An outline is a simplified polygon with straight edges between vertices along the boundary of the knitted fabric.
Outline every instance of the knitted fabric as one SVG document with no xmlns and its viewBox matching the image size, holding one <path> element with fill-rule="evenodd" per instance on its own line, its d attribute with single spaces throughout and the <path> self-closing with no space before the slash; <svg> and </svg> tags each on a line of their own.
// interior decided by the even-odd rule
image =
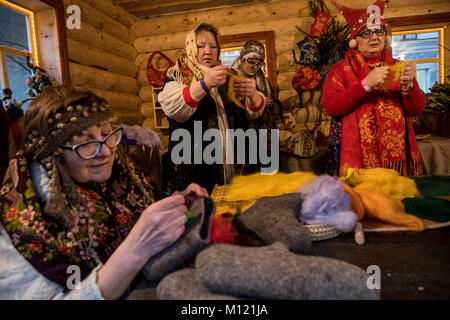
<svg viewBox="0 0 450 320">
<path fill-rule="evenodd" d="M 206 289 L 198 279 L 196 270 L 192 268 L 186 268 L 167 275 L 158 285 L 156 290 L 158 299 L 163 300 L 235 300 L 237 298 L 220 294 L 212 293 Z"/>
<path fill-rule="evenodd" d="M 275 243 L 269 246 L 261 247 L 245 247 L 226 244 L 216 244 L 204 250 L 197 255 L 195 266 L 199 280 L 210 292 L 223 295 L 240 296 L 262 299 L 287 299 L 304 300 L 319 299 L 323 300 L 340 299 L 379 299 L 379 292 L 367 288 L 367 274 L 357 266 L 341 261 L 329 258 L 298 255 L 291 252 L 282 243 Z"/>
<path fill-rule="evenodd" d="M 303 200 L 299 193 L 292 193 L 274 197 L 264 197 L 257 200 L 255 204 L 236 218 L 236 228 L 243 230 L 250 230 L 256 234 L 264 243 L 269 244 L 276 242 L 280 242 L 286 245 L 292 252 L 303 252 L 311 247 L 311 232 L 306 228 L 297 220 L 296 215 L 301 209 Z"/>
<path fill-rule="evenodd" d="M 213 200 L 209 198 L 199 198 L 193 205 L 190 210 L 197 216 L 196 220 L 188 226 L 182 236 L 176 242 L 166 249 L 150 259 L 144 267 L 142 271 L 145 276 L 148 280 L 156 282 L 160 280 L 166 275 L 176 270 L 181 267 L 183 263 L 194 256 L 209 243 L 211 235 L 210 232 L 211 217 L 214 216 L 215 208 Z"/>
</svg>

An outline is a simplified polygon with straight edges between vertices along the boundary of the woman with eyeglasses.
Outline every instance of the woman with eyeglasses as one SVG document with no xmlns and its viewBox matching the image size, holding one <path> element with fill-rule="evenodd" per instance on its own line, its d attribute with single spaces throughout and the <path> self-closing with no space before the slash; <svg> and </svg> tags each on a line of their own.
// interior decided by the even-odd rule
<svg viewBox="0 0 450 320">
<path fill-rule="evenodd" d="M 270 140 L 270 129 L 284 129 L 282 105 L 280 101 L 273 96 L 273 91 L 268 80 L 265 75 L 263 69 L 265 65 L 265 49 L 263 44 L 256 40 L 249 40 L 244 45 L 240 52 L 239 58 L 238 56 L 231 67 L 233 71 L 240 76 L 247 78 L 254 79 L 256 84 L 256 88 L 259 92 L 263 93 L 266 98 L 264 111 L 259 118 L 249 119 L 245 116 L 237 119 L 237 127 L 258 129 L 267 129 Z M 259 169 L 259 165 L 245 165 L 243 173 L 251 173 Z"/>
<path fill-rule="evenodd" d="M 185 230 L 186 214 L 185 196 L 192 191 L 198 197 L 208 197 L 207 191 L 194 183 L 182 192 L 155 202 L 152 182 L 140 171 L 126 154 L 122 142 L 122 128 L 114 124 L 114 118 L 106 100 L 85 89 L 77 87 L 59 86 L 46 89 L 30 104 L 25 115 L 23 150 L 11 160 L 0 191 L 0 299 L 116 299 L 122 297 L 146 262 L 176 241 Z"/>
<path fill-rule="evenodd" d="M 182 189 L 194 181 L 212 193 L 215 185 L 222 185 L 230 183 L 235 173 L 235 165 L 226 161 L 227 147 L 226 141 L 227 129 L 235 129 L 234 117 L 248 117 L 252 119 L 259 117 L 264 110 L 265 96 L 257 91 L 255 81 L 249 78 L 241 79 L 235 82 L 234 89 L 236 94 L 244 97 L 245 103 L 243 108 L 239 108 L 234 103 L 227 101 L 227 89 L 225 85 L 231 67 L 222 65 L 220 58 L 220 38 L 218 30 L 210 24 L 200 23 L 186 35 L 185 49 L 174 66 L 168 69 L 166 80 L 163 90 L 158 96 L 158 100 L 169 121 L 170 137 L 168 151 L 163 157 L 166 184 L 165 189 L 170 191 Z M 210 129 L 219 129 L 223 141 L 214 141 L 222 150 L 223 159 L 210 161 L 204 157 L 208 152 L 207 147 L 210 143 L 204 141 L 203 146 L 194 139 L 203 139 L 203 135 Z M 190 138 L 190 151 L 188 155 L 183 154 L 181 163 L 174 158 L 179 143 L 186 142 L 177 136 L 177 132 L 187 132 Z"/>
<path fill-rule="evenodd" d="M 387 25 L 383 18 L 384 0 L 379 0 L 367 8 L 361 9 L 349 8 L 333 1 L 335 5 L 344 16 L 350 28 L 351 35 L 350 48 L 343 60 L 334 65 L 328 74 L 324 86 L 323 102 L 326 112 L 332 117 L 331 122 L 329 140 L 330 159 L 328 173 L 334 175 L 342 175 L 350 168 L 375 168 L 379 167 L 393 169 L 405 176 L 417 176 L 422 174 L 422 163 L 412 124 L 411 117 L 419 115 L 426 107 L 426 99 L 415 78 L 415 65 L 407 63 L 398 81 L 393 82 L 393 74 L 389 72 L 388 67 L 393 66 L 398 62 L 386 49 L 387 41 Z"/>
</svg>

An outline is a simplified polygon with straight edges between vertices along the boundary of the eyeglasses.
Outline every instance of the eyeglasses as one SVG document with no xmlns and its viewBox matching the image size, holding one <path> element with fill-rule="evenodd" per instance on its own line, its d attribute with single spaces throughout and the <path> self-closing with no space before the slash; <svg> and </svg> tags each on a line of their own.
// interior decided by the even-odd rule
<svg viewBox="0 0 450 320">
<path fill-rule="evenodd" d="M 358 34 L 358 36 L 363 37 L 361 38 L 367 39 L 371 38 L 374 33 L 378 36 L 376 37 L 381 37 L 385 35 L 386 35 L 386 29 L 382 28 L 381 28 L 373 30 L 367 29 Z"/>
<path fill-rule="evenodd" d="M 94 140 L 88 141 L 72 146 L 65 145 L 61 145 L 61 149 L 71 150 L 75 152 L 79 157 L 85 160 L 88 160 L 95 157 L 99 153 L 101 149 L 103 144 L 105 144 L 111 149 L 115 148 L 120 142 L 122 137 L 123 127 L 118 127 L 111 132 L 102 140 Z"/>
<path fill-rule="evenodd" d="M 264 61 L 253 59 L 249 59 L 245 61 L 251 66 L 251 67 L 256 69 L 262 67 L 264 65 Z"/>
</svg>

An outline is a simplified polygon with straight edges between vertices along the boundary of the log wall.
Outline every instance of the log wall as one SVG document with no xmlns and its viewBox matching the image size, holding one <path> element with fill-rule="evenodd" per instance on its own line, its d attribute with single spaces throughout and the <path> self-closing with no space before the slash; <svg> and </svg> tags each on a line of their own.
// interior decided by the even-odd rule
<svg viewBox="0 0 450 320">
<path fill-rule="evenodd" d="M 140 111 L 142 101 L 139 97 L 140 86 L 137 77 L 138 68 L 135 62 L 138 53 L 133 45 L 136 37 L 132 27 L 138 19 L 110 0 L 64 0 L 65 9 L 70 5 L 78 5 L 81 10 L 81 29 L 67 29 L 67 37 L 70 72 L 72 85 L 84 86 L 103 96 L 109 103 L 113 111 L 120 121 L 129 124 L 142 124 L 144 117 Z"/>
<path fill-rule="evenodd" d="M 184 47 L 184 43 L 187 32 L 201 22 L 205 22 L 215 25 L 222 35 L 267 31 L 273 30 L 275 35 L 275 46 L 277 61 L 277 79 L 280 99 L 283 103 L 285 109 L 290 110 L 294 113 L 298 126 L 306 121 L 313 122 L 318 114 L 316 106 L 318 102 L 319 92 L 316 92 L 308 105 L 310 118 L 306 120 L 308 112 L 299 109 L 299 100 L 297 92 L 292 88 L 291 78 L 301 68 L 293 62 L 292 49 L 297 48 L 296 43 L 304 38 L 295 26 L 299 26 L 307 32 L 313 20 L 309 13 L 308 0 L 281 0 L 268 3 L 190 13 L 180 15 L 166 16 L 138 21 L 131 27 L 137 37 L 133 43 L 138 53 L 135 60 L 138 71 L 137 78 L 141 87 L 139 96 L 145 102 L 141 109 L 146 119 L 146 125 L 154 123 L 147 116 L 152 114 L 151 88 L 146 78 L 146 64 L 151 53 L 156 50 L 162 51 L 175 61 Z M 450 12 L 450 3 L 446 0 L 390 0 L 384 13 L 385 18 L 397 18 L 419 14 L 423 16 Z M 351 7 L 362 8 L 372 4 L 374 0 L 346 0 L 345 5 Z M 326 0 L 327 7 L 339 20 L 343 19 L 331 2 Z M 320 127 L 328 134 L 326 122 Z M 309 101 L 309 93 L 305 93 L 303 101 Z"/>
</svg>

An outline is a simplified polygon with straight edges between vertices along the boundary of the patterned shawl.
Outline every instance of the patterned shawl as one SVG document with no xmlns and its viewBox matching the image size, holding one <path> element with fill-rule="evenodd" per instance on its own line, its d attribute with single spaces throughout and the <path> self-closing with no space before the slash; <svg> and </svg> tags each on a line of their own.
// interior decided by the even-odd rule
<svg viewBox="0 0 450 320">
<path fill-rule="evenodd" d="M 342 131 L 340 157 L 340 175 L 348 168 L 372 168 L 381 167 L 395 170 L 405 176 L 422 175 L 421 159 L 414 133 L 412 123 L 403 108 L 399 82 L 390 82 L 388 78 L 387 91 L 383 91 L 376 87 L 368 97 L 360 101 L 357 109 L 342 117 Z M 358 51 L 350 50 L 341 65 L 349 84 L 365 78 L 373 66 L 368 64 L 376 61 L 381 65 L 388 66 L 394 65 L 397 61 L 385 51 L 374 57 L 366 58 Z M 331 75 L 331 85 L 344 85 L 334 80 L 334 75 Z"/>
<path fill-rule="evenodd" d="M 68 277 L 67 268 L 71 265 L 77 265 L 81 271 L 82 280 L 100 263 L 105 263 L 119 245 L 128 234 L 142 212 L 150 203 L 143 199 L 154 198 L 150 179 L 137 174 L 129 158 L 129 163 L 134 172 L 130 175 L 124 174 L 115 164 L 111 178 L 106 182 L 90 188 L 79 185 L 75 186 L 88 204 L 88 215 L 79 218 L 75 226 L 70 230 L 63 228 L 59 222 L 45 214 L 43 210 L 45 204 L 36 192 L 27 160 L 21 151 L 11 161 L 0 192 L 0 229 L 2 225 L 8 233 L 15 248 L 33 265 L 35 269 L 49 279 L 59 284 L 66 290 Z M 136 186 L 133 182 L 135 178 L 140 178 L 143 186 L 147 191 L 148 195 L 143 195 L 141 188 Z"/>
</svg>

